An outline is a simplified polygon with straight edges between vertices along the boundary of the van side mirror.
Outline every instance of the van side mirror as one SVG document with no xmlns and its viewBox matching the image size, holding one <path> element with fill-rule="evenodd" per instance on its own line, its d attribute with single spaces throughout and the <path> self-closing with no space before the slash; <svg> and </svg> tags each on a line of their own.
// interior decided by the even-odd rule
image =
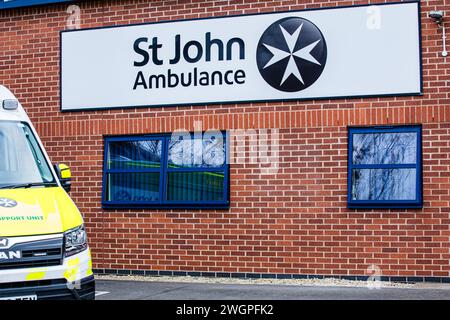
<svg viewBox="0 0 450 320">
<path fill-rule="evenodd" d="M 71 188 L 71 173 L 70 169 L 67 165 L 59 163 L 58 163 L 54 165 L 55 170 L 63 188 L 68 192 L 70 192 Z"/>
</svg>

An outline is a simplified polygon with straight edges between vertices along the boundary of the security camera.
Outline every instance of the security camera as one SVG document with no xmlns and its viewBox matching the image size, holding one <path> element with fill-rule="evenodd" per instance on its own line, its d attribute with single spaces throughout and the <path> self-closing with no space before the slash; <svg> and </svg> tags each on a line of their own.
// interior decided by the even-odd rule
<svg viewBox="0 0 450 320">
<path fill-rule="evenodd" d="M 446 49 L 446 40 L 445 27 L 443 23 L 443 20 L 444 12 L 440 10 L 436 11 L 432 11 L 429 13 L 429 17 L 431 18 L 441 27 L 442 31 L 443 48 L 442 55 L 443 57 L 447 57 L 448 55 L 448 53 Z"/>
<path fill-rule="evenodd" d="M 429 17 L 435 20 L 436 23 L 441 24 L 443 19 L 443 11 L 432 11 L 429 13 Z"/>
</svg>

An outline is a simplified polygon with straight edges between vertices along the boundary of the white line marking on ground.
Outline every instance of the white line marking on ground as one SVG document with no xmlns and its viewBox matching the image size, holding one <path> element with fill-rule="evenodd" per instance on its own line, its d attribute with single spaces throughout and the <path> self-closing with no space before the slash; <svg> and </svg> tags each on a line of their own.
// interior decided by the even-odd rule
<svg viewBox="0 0 450 320">
<path fill-rule="evenodd" d="M 111 292 L 103 291 L 96 291 L 95 295 L 96 297 L 99 296 L 108 294 Z"/>
</svg>

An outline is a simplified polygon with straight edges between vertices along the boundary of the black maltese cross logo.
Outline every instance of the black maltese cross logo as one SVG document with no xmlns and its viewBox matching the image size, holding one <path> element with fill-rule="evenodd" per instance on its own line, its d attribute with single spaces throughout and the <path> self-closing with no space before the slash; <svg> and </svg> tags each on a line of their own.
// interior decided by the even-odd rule
<svg viewBox="0 0 450 320">
<path fill-rule="evenodd" d="M 274 88 L 281 91 L 290 92 L 297 92 L 307 88 L 317 81 L 324 69 L 327 58 L 327 49 L 326 42 L 322 33 L 313 23 L 305 19 L 296 17 L 292 17 L 279 20 L 272 24 L 263 34 L 259 42 L 257 49 L 257 63 L 259 71 L 266 82 Z"/>
</svg>

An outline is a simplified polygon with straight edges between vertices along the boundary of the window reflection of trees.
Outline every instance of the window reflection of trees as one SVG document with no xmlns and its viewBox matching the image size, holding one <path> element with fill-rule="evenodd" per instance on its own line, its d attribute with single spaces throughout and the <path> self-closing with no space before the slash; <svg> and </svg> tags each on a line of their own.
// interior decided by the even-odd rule
<svg viewBox="0 0 450 320">
<path fill-rule="evenodd" d="M 415 198 L 415 187 L 416 169 L 385 168 L 383 169 L 354 169 L 352 175 L 352 198 L 358 200 L 410 200 Z M 371 133 L 367 134 L 354 134 L 352 150 L 353 157 L 353 164 L 371 165 L 384 164 L 415 164 L 416 160 L 416 152 L 417 138 L 415 133 L 384 133 L 376 134 Z"/>
<path fill-rule="evenodd" d="M 110 164 L 111 168 L 119 169 L 132 168 L 141 168 L 158 166 L 161 161 L 162 144 L 160 140 L 144 140 L 142 141 L 132 141 L 116 142 L 110 143 L 109 150 L 110 148 Z"/>
<path fill-rule="evenodd" d="M 415 200 L 416 169 L 353 169 L 353 175 L 352 198 L 355 200 Z"/>
<path fill-rule="evenodd" d="M 395 164 L 416 163 L 416 133 L 384 133 L 376 134 L 370 133 L 368 134 L 353 134 L 353 164 Z"/>
<path fill-rule="evenodd" d="M 177 136 L 169 141 L 169 164 L 171 164 L 182 167 L 221 167 L 225 162 L 225 146 L 223 139 L 217 138 L 214 136 L 201 139 L 191 139 L 190 136 Z"/>
</svg>

